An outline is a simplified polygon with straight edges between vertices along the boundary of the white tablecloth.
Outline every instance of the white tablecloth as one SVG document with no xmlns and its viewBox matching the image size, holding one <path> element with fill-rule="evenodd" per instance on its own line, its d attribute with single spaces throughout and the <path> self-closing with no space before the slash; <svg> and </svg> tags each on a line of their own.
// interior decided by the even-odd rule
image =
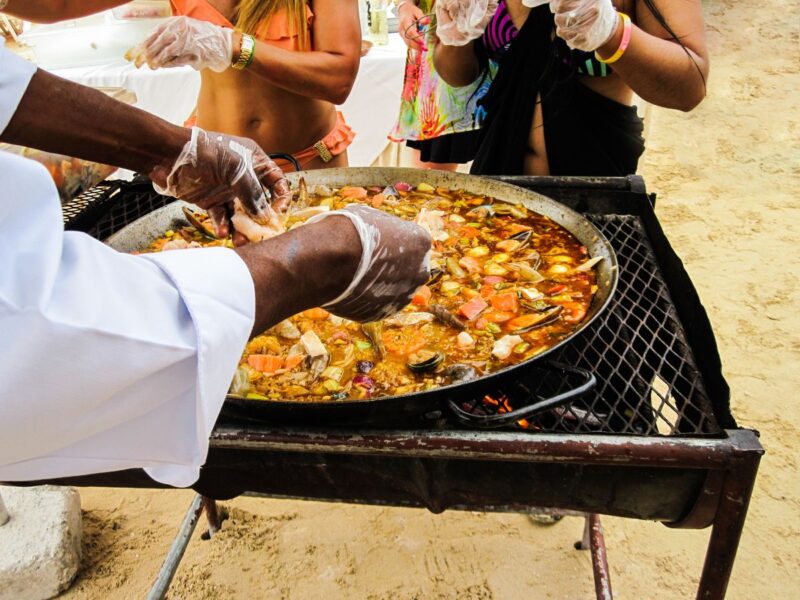
<svg viewBox="0 0 800 600">
<path fill-rule="evenodd" d="M 356 132 L 356 139 L 348 150 L 350 166 L 370 166 L 388 144 L 387 137 L 398 115 L 405 63 L 406 47 L 398 34 L 391 34 L 388 46 L 373 46 L 367 56 L 362 59 L 358 75 L 350 96 L 341 108 L 347 121 Z M 200 81 L 198 73 L 189 67 L 155 70 L 145 68 L 138 70 L 128 63 L 122 62 L 116 64 L 60 69 L 53 73 L 70 80 L 95 87 L 124 87 L 137 95 L 137 106 L 176 124 L 182 124 L 195 107 Z"/>
</svg>

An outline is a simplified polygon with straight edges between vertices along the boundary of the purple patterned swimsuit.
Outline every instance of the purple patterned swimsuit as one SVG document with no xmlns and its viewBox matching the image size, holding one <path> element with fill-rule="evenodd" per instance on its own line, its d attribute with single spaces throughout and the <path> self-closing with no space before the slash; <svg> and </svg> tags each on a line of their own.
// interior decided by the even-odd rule
<svg viewBox="0 0 800 600">
<path fill-rule="evenodd" d="M 498 7 L 492 19 L 483 34 L 483 43 L 491 58 L 498 59 L 504 54 L 518 33 L 517 29 L 514 25 L 507 9 L 505 0 L 500 0 Z"/>
<path fill-rule="evenodd" d="M 495 14 L 484 32 L 482 40 L 490 58 L 497 61 L 503 56 L 518 33 L 518 29 L 514 25 L 507 8 L 505 0 L 500 0 Z M 592 52 L 571 51 L 563 60 L 574 64 L 579 74 L 597 77 L 604 77 L 610 75 L 612 71 L 611 67 L 596 60 Z"/>
</svg>

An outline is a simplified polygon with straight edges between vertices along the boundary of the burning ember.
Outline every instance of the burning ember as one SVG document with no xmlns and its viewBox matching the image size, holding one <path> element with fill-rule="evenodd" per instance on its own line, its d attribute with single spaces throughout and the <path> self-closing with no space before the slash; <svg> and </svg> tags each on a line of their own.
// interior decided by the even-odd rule
<svg viewBox="0 0 800 600">
<path fill-rule="evenodd" d="M 467 402 L 462 404 L 462 408 L 466 411 L 478 416 L 489 416 L 497 414 L 506 414 L 514 411 L 514 407 L 511 405 L 511 401 L 506 394 L 502 394 L 497 398 L 487 394 L 482 399 L 480 403 L 474 402 L 471 403 Z M 531 423 L 526 419 L 520 419 L 515 422 L 520 428 L 525 429 L 538 430 L 539 427 Z"/>
</svg>

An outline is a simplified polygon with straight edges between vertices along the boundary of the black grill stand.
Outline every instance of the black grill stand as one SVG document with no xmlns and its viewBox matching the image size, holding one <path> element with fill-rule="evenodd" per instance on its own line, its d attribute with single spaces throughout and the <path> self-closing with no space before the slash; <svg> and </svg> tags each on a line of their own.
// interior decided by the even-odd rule
<svg viewBox="0 0 800 600">
<path fill-rule="evenodd" d="M 712 528 L 696 597 L 705 600 L 724 599 L 763 449 L 755 431 L 738 428 L 729 410 L 729 395 L 709 321 L 689 278 L 662 231 L 641 177 L 623 178 L 504 177 L 506 181 L 545 194 L 587 215 L 610 240 L 620 261 L 620 286 L 611 306 L 595 323 L 554 357 L 559 362 L 591 369 L 600 383 L 593 392 L 538 423 L 539 431 L 475 431 L 453 422 L 390 430 L 296 427 L 238 420 L 223 410 L 211 438 L 208 459 L 194 488 L 197 493 L 150 597 L 163 598 L 203 508 L 209 517 L 209 536 L 220 527 L 214 500 L 229 499 L 245 493 L 263 496 L 427 508 L 435 514 L 447 509 L 525 513 L 547 511 L 586 515 L 587 521 L 581 548 L 591 548 L 597 598 L 612 598 L 599 513 L 662 522 L 670 528 Z M 170 201 L 153 193 L 149 184 L 100 184 L 64 208 L 67 228 L 85 231 L 102 239 L 136 218 Z M 163 488 L 138 469 L 90 476 L 47 481 L 61 485 Z"/>
</svg>

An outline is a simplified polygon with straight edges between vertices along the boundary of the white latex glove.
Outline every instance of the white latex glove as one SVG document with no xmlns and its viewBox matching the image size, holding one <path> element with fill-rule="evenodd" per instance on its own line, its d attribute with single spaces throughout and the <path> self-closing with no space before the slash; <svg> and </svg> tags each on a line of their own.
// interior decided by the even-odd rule
<svg viewBox="0 0 800 600">
<path fill-rule="evenodd" d="M 233 54 L 233 30 L 203 21 L 183 16 L 178 16 L 169 19 L 155 28 L 150 36 L 143 42 L 127 52 L 125 58 L 133 62 L 137 68 L 146 63 L 152 69 L 187 65 L 197 70 L 210 69 L 220 73 L 231 66 Z"/>
<path fill-rule="evenodd" d="M 439 40 L 446 45 L 453 46 L 463 46 L 471 41 L 480 37 L 491 20 L 498 7 L 498 0 L 438 0 L 435 5 L 435 11 L 437 22 L 436 29 Z"/>
<path fill-rule="evenodd" d="M 282 172 L 254 141 L 207 131 L 194 127 L 190 139 L 174 161 L 160 164 L 153 169 L 149 175 L 159 193 L 175 197 L 195 204 L 208 211 L 218 237 L 226 237 L 229 232 L 229 215 L 233 210 L 236 198 L 253 219 L 262 224 L 269 224 L 274 228 L 280 212 L 291 201 L 291 189 Z M 272 205 L 268 200 L 263 186 L 270 190 Z"/>
<path fill-rule="evenodd" d="M 362 247 L 362 255 L 359 265 L 351 283 L 339 297 L 323 306 L 337 316 L 360 322 L 369 322 L 381 320 L 398 312 L 408 305 L 415 291 L 429 279 L 432 242 L 430 235 L 418 225 L 364 205 L 352 204 L 340 210 L 320 214 L 308 220 L 307 225 L 335 215 L 345 216 L 350 220 L 358 233 Z"/>
<path fill-rule="evenodd" d="M 570 48 L 588 52 L 595 50 L 607 42 L 615 32 L 618 25 L 619 16 L 611 0 L 551 0 L 550 5 L 551 12 L 555 13 L 556 34 L 564 40 Z"/>
</svg>

